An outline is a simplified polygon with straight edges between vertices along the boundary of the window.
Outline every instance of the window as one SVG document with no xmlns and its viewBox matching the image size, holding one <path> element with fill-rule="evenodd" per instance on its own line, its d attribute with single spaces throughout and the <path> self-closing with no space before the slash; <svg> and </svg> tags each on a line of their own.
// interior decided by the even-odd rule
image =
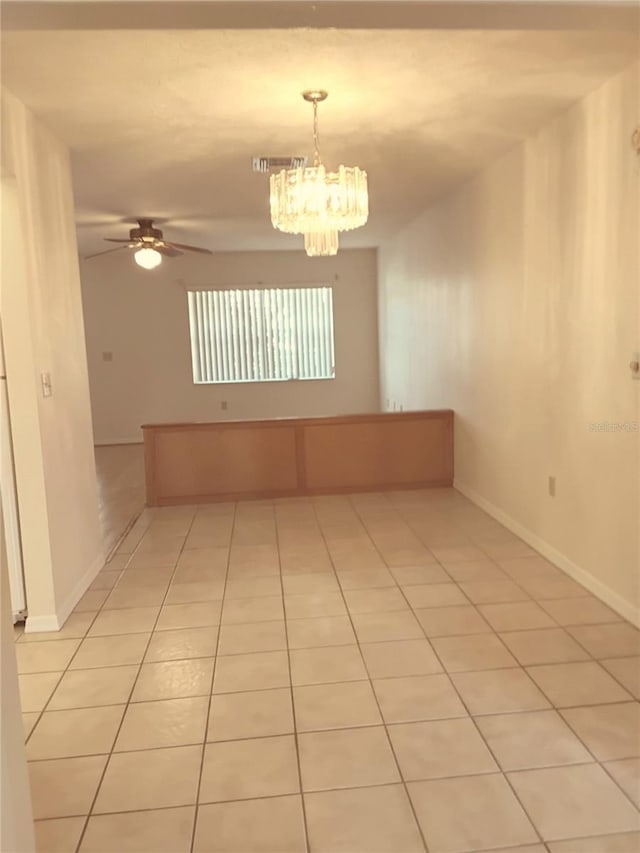
<svg viewBox="0 0 640 853">
<path fill-rule="evenodd" d="M 211 290 L 189 292 L 188 297 L 193 373 L 194 383 L 254 382 L 299 379 L 334 379 L 334 351 L 332 289 L 328 287 L 308 287 L 303 288 Z"/>
</svg>

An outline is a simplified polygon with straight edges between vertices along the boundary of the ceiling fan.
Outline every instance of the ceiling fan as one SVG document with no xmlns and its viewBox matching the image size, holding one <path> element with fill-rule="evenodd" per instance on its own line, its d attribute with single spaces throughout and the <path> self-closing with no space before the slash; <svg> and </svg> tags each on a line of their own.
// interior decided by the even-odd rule
<svg viewBox="0 0 640 853">
<path fill-rule="evenodd" d="M 163 238 L 163 233 L 160 229 L 153 227 L 153 219 L 142 218 L 137 220 L 139 227 L 130 229 L 128 239 L 104 238 L 106 241 L 124 244 L 117 247 L 85 256 L 85 260 L 126 248 L 135 250 L 134 259 L 138 265 L 146 269 L 152 269 L 158 266 L 162 260 L 162 256 L 171 257 L 182 255 L 186 251 L 213 254 L 209 249 L 168 241 Z"/>
</svg>

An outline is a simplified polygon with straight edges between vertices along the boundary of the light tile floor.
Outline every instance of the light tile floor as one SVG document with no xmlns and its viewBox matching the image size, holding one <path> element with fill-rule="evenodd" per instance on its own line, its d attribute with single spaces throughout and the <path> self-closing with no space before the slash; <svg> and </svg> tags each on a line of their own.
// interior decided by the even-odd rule
<svg viewBox="0 0 640 853">
<path fill-rule="evenodd" d="M 640 846 L 640 633 L 455 491 L 437 490 L 145 510 L 58 635 L 18 635 L 17 650 L 39 852 L 94 853 L 304 853 L 467 853 L 500 849 L 504 853 L 638 853 Z"/>
<path fill-rule="evenodd" d="M 98 492 L 98 510 L 104 545 L 104 553 L 109 554 L 122 536 L 132 519 L 143 510 L 145 501 L 144 474 L 144 449 L 142 444 L 100 446 L 95 448 L 95 458 Z"/>
</svg>

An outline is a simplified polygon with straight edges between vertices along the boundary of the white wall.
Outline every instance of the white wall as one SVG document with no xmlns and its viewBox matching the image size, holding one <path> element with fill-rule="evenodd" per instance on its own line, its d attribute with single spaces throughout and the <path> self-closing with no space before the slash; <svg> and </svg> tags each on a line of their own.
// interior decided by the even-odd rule
<svg viewBox="0 0 640 853">
<path fill-rule="evenodd" d="M 26 268 L 27 251 L 23 239 L 20 211 L 20 197 L 16 178 L 3 175 L 1 186 L 0 320 L 3 330 L 11 408 L 12 438 L 15 460 L 21 526 L 24 531 L 44 531 L 45 535 L 32 536 L 24 535 L 22 543 L 23 562 L 26 569 L 25 585 L 32 613 L 46 616 L 56 611 L 50 543 L 48 532 L 48 511 L 45 487 L 44 459 L 41 451 L 39 405 L 36 382 L 37 372 L 36 355 L 29 318 L 30 310 Z"/>
<path fill-rule="evenodd" d="M 2 698 L 2 721 L 0 727 L 0 850 L 4 853 L 33 853 L 35 846 L 31 800 L 24 742 L 24 734 L 20 701 L 11 610 L 7 564 L 2 516 L 0 511 L 0 694 Z"/>
<path fill-rule="evenodd" d="M 96 444 L 141 440 L 140 426 L 145 423 L 325 415 L 378 411 L 379 405 L 377 330 L 376 254 L 374 250 L 342 251 L 334 258 L 308 259 L 302 250 L 295 252 L 217 253 L 212 256 L 187 255 L 165 261 L 154 271 L 145 271 L 136 266 L 131 253 L 122 252 L 81 262 L 81 270 L 91 394 Z M 177 283 L 178 278 L 190 285 L 219 287 L 263 283 L 332 283 L 334 290 L 336 378 L 331 380 L 209 385 L 193 385 L 186 290 Z M 113 361 L 103 361 L 102 352 L 113 352 Z M 221 401 L 227 401 L 227 410 L 221 410 Z"/>
<path fill-rule="evenodd" d="M 99 523 L 88 382 L 69 157 L 66 149 L 14 96 L 2 90 L 3 248 L 0 311 L 4 335 L 9 399 L 14 442 L 18 499 L 23 537 L 28 611 L 27 630 L 55 630 L 64 620 L 103 563 L 101 534 Z M 53 394 L 44 398 L 39 377 L 45 371 L 51 375 Z"/>
<path fill-rule="evenodd" d="M 381 395 L 383 406 L 413 408 L 450 407 L 456 411 L 456 483 L 627 616 L 637 619 L 640 601 L 639 504 L 639 432 L 593 432 L 589 424 L 607 422 L 638 424 L 640 382 L 632 382 L 628 366 L 633 352 L 639 349 L 640 233 L 640 167 L 630 145 L 631 132 L 640 121 L 640 69 L 637 65 L 610 81 L 544 129 L 411 223 L 379 250 Z M 548 496 L 548 476 L 557 477 L 557 497 Z"/>
</svg>

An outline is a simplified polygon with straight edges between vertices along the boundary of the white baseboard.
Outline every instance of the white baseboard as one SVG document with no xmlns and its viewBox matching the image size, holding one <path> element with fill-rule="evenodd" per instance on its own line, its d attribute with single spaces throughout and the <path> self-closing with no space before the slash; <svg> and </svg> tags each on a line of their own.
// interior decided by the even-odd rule
<svg viewBox="0 0 640 853">
<path fill-rule="evenodd" d="M 60 630 L 78 602 L 104 565 L 105 561 L 104 553 L 99 553 L 90 566 L 74 587 L 70 594 L 55 614 L 33 617 L 28 614 L 25 624 L 25 633 L 33 633 L 55 631 Z"/>
<path fill-rule="evenodd" d="M 139 435 L 138 437 L 134 437 L 102 439 L 94 439 L 94 446 L 107 446 L 120 445 L 143 444 L 143 436 Z"/>
<path fill-rule="evenodd" d="M 25 633 L 33 633 L 58 631 L 61 626 L 57 614 L 53 614 L 49 615 L 35 617 L 27 615 L 25 622 Z"/>
<path fill-rule="evenodd" d="M 574 563 L 566 556 L 487 500 L 474 490 L 458 480 L 454 480 L 453 487 L 465 496 L 555 565 L 591 592 L 606 604 L 634 625 L 640 627 L 640 612 L 635 606 L 590 573 Z"/>
</svg>

